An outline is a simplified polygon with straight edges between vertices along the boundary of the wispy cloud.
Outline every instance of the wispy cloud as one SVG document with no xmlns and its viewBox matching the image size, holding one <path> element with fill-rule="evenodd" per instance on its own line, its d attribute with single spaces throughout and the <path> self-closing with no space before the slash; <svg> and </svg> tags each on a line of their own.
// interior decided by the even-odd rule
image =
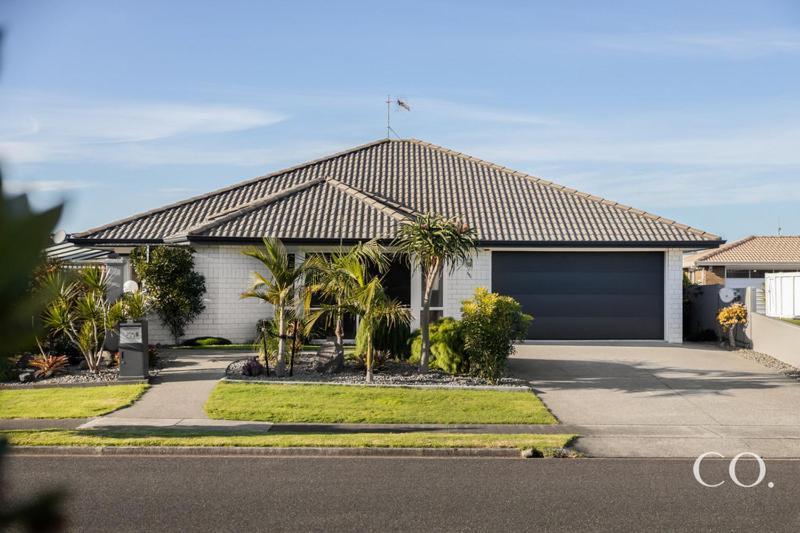
<svg viewBox="0 0 800 533">
<path fill-rule="evenodd" d="M 414 110 L 434 116 L 445 116 L 456 119 L 477 122 L 490 122 L 510 124 L 545 125 L 551 125 L 559 122 L 555 118 L 546 116 L 532 114 L 528 112 L 473 105 L 438 99 L 422 98 L 414 98 L 410 102 Z"/>
<path fill-rule="evenodd" d="M 564 124 L 558 127 L 521 129 L 488 132 L 482 140 L 463 142 L 458 149 L 485 159 L 523 170 L 563 184 L 618 201 L 644 207 L 662 206 L 681 207 L 712 205 L 737 205 L 773 202 L 800 201 L 800 149 L 800 129 L 792 123 L 784 124 L 766 117 L 763 122 L 733 128 L 720 124 L 713 128 L 698 128 L 661 122 L 659 131 L 638 126 L 631 128 L 629 120 L 621 118 L 602 128 L 596 125 Z"/>
<path fill-rule="evenodd" d="M 592 128 L 549 129 L 541 132 L 516 132 L 511 136 L 502 136 L 491 142 L 482 142 L 469 147 L 471 152 L 486 158 L 515 162 L 546 162 L 557 161 L 652 164 L 743 166 L 800 166 L 800 127 L 775 125 L 771 127 L 755 125 L 738 131 L 711 131 L 700 134 L 674 134 L 647 137 L 647 132 L 618 131 L 611 126 L 604 130 Z"/>
<path fill-rule="evenodd" d="M 101 160 L 109 158 L 108 152 L 115 154 L 110 157 L 115 160 L 121 151 L 113 146 L 131 147 L 152 145 L 157 141 L 173 141 L 188 137 L 235 132 L 272 125 L 287 119 L 284 114 L 247 107 L 211 105 L 191 105 L 171 103 L 143 104 L 139 103 L 97 104 L 51 101 L 47 99 L 25 98 L 12 99 L 14 106 L 5 112 L 0 130 L 0 156 L 15 162 L 25 163 L 58 160 Z"/>
<path fill-rule="evenodd" d="M 595 36 L 589 39 L 592 45 L 615 50 L 638 53 L 710 53 L 742 58 L 749 58 L 776 53 L 800 53 L 800 32 L 795 30 L 775 31 L 750 30 L 748 31 L 731 31 L 715 33 L 638 33 Z"/>
<path fill-rule="evenodd" d="M 61 192 L 90 187 L 94 184 L 85 181 L 69 180 L 20 180 L 12 179 L 3 182 L 3 187 L 4 191 L 10 194 L 53 192 Z"/>
</svg>

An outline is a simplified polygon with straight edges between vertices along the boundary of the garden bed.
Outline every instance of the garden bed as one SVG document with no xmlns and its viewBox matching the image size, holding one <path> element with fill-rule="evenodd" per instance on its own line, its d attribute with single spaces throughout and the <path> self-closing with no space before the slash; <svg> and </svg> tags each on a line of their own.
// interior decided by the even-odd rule
<svg viewBox="0 0 800 533">
<path fill-rule="evenodd" d="M 11 381 L 5 381 L 0 383 L 0 387 L 5 388 L 28 388 L 32 386 L 48 386 L 71 385 L 98 384 L 112 384 L 117 382 L 119 372 L 118 368 L 104 369 L 97 373 L 81 369 L 77 366 L 70 367 L 66 373 L 56 375 L 49 378 L 29 382 Z"/>
<path fill-rule="evenodd" d="M 486 386 L 529 387 L 529 383 L 524 380 L 508 377 L 501 378 L 496 384 L 479 377 L 452 375 L 437 371 L 433 371 L 423 374 L 418 371 L 417 366 L 407 362 L 389 360 L 374 370 L 373 385 L 425 385 L 463 387 Z M 226 375 L 229 379 L 256 382 L 273 382 L 290 381 L 295 382 L 366 385 L 365 370 L 353 361 L 346 361 L 344 370 L 333 374 L 322 373 L 315 370 L 313 362 L 315 357 L 314 353 L 302 353 L 296 356 L 292 377 L 288 375 L 288 368 L 284 377 L 277 377 L 271 369 L 270 375 L 244 376 L 241 371 L 246 359 L 233 362 L 229 367 Z"/>
</svg>

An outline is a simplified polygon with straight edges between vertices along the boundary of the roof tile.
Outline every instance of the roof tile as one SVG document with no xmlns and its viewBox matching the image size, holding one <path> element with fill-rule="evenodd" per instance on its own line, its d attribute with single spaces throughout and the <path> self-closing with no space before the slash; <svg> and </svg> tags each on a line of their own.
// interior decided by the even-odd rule
<svg viewBox="0 0 800 533">
<path fill-rule="evenodd" d="M 107 241 L 159 240 L 188 233 L 190 238 L 209 237 L 231 239 L 250 239 L 270 235 L 287 239 L 362 239 L 393 236 L 400 221 L 414 213 L 434 212 L 447 216 L 457 216 L 475 228 L 483 242 L 623 242 L 678 242 L 717 243 L 719 237 L 655 215 L 418 140 L 391 140 L 385 139 L 119 221 L 72 236 L 77 239 Z"/>
</svg>

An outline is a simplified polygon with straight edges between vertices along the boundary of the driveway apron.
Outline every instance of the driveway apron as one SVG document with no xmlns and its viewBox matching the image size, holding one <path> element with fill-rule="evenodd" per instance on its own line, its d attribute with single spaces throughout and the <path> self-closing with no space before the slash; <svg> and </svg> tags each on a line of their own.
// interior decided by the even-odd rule
<svg viewBox="0 0 800 533">
<path fill-rule="evenodd" d="M 582 436 L 576 446 L 589 455 L 616 457 L 694 457 L 707 451 L 716 451 L 728 455 L 750 450 L 765 457 L 800 457 L 800 383 L 731 352 L 703 344 L 670 345 L 665 343 L 616 343 L 568 344 L 542 343 L 520 345 L 510 363 L 511 373 L 530 380 L 541 398 L 562 423 L 575 427 Z"/>
</svg>

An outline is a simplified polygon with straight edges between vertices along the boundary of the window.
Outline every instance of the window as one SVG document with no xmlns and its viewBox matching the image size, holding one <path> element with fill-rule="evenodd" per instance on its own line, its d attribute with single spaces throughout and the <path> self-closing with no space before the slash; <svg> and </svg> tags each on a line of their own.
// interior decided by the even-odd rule
<svg viewBox="0 0 800 533">
<path fill-rule="evenodd" d="M 443 295 L 443 275 L 440 274 L 434 281 L 430 299 L 430 305 L 429 320 L 434 321 L 443 317 L 444 312 L 443 303 L 444 300 Z M 424 289 L 424 277 L 421 281 L 423 291 Z"/>
<path fill-rule="evenodd" d="M 726 269 L 726 278 L 749 278 L 749 270 L 738 270 Z"/>
</svg>

